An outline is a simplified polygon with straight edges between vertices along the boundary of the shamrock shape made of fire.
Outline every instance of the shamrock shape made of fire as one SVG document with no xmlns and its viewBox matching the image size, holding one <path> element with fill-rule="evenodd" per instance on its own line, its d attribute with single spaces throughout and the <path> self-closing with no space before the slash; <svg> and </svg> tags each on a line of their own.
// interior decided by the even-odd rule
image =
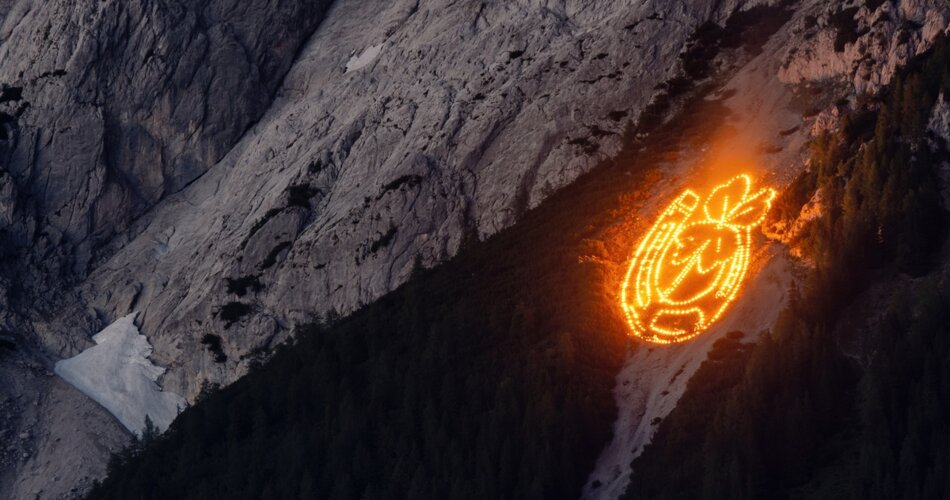
<svg viewBox="0 0 950 500">
<path fill-rule="evenodd" d="M 647 341 L 664 344 L 685 341 L 703 332 L 723 314 L 738 294 L 749 266 L 753 229 L 763 221 L 776 194 L 774 190 L 766 188 L 753 192 L 751 178 L 743 173 L 715 187 L 701 203 L 700 196 L 688 188 L 667 207 L 637 246 L 621 287 L 621 304 L 628 323 L 634 335 Z"/>
</svg>

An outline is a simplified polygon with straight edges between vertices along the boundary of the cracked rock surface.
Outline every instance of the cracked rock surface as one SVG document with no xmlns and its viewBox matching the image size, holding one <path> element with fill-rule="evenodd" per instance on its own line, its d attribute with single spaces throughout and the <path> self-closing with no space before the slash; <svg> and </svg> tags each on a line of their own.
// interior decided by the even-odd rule
<svg viewBox="0 0 950 500">
<path fill-rule="evenodd" d="M 331 310 L 346 313 L 403 283 L 416 265 L 430 266 L 454 255 L 465 237 L 485 237 L 513 223 L 519 215 L 614 151 L 628 119 L 634 120 L 656 92 L 654 87 L 677 71 L 677 58 L 696 26 L 707 20 L 722 21 L 737 4 L 670 6 L 663 2 L 630 2 L 624 5 L 583 2 L 467 4 L 337 1 L 286 77 L 271 107 L 223 159 L 185 189 L 165 199 L 136 222 L 136 235 L 115 249 L 78 288 L 81 298 L 111 316 L 133 308 L 142 311 L 142 329 L 151 339 L 158 362 L 172 368 L 163 382 L 178 392 L 194 397 L 204 381 L 226 383 L 243 370 L 248 354 L 266 348 L 284 337 L 292 325 Z M 208 334 L 220 335 L 227 362 L 217 364 L 198 341 Z M 254 283 L 243 290 L 234 283 Z"/>
<path fill-rule="evenodd" d="M 15 359 L 44 366 L 93 346 L 90 336 L 119 317 L 139 310 L 138 326 L 154 348 L 150 360 L 168 370 L 160 382 L 167 389 L 193 399 L 206 384 L 228 384 L 290 333 L 294 325 L 333 312 L 347 313 L 405 282 L 415 266 L 432 266 L 453 256 L 466 238 L 484 238 L 516 222 L 519 216 L 617 150 L 623 134 L 661 90 L 657 86 L 681 74 L 680 56 L 698 27 L 709 21 L 723 26 L 732 13 L 772 1 L 569 0 L 480 2 L 402 0 L 138 2 L 113 0 L 0 0 L 0 326 L 22 338 L 16 358 L 0 358 L 0 368 L 19 378 L 31 371 Z M 797 85 L 833 79 L 859 92 L 888 79 L 890 71 L 947 27 L 948 8 L 938 1 L 913 0 L 836 15 L 851 3 L 805 2 L 793 6 L 800 31 L 784 47 L 787 60 L 777 75 L 784 83 Z M 20 392 L 39 395 L 51 430 L 97 425 L 92 444 L 66 448 L 30 430 L 28 454 L 46 459 L 0 461 L 0 496 L 58 498 L 102 472 L 107 453 L 128 437 L 108 414 L 55 377 Z M 0 405 L 0 415 L 26 433 L 24 404 Z M 833 18 L 858 30 L 838 52 Z M 72 463 L 83 463 L 78 477 L 62 473 Z M 99 457 L 78 462 L 73 447 Z M 60 480 L 40 485 L 41 475 Z"/>
<path fill-rule="evenodd" d="M 836 79 L 848 81 L 857 93 L 876 91 L 890 80 L 895 70 L 915 55 L 927 49 L 938 35 L 946 30 L 950 19 L 950 5 L 941 0 L 904 0 L 897 2 L 838 2 L 817 4 L 811 8 L 809 14 L 798 19 L 798 34 L 802 40 L 787 47 L 784 64 L 778 78 L 785 83 L 800 83 Z"/>
</svg>

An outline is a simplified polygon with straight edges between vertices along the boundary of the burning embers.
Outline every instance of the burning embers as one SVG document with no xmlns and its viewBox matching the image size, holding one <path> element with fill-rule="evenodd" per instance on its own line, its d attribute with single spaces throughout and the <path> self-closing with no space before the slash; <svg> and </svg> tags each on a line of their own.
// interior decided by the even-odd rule
<svg viewBox="0 0 950 500">
<path fill-rule="evenodd" d="M 663 344 L 685 341 L 703 332 L 724 313 L 739 292 L 749 264 L 752 230 L 763 221 L 775 195 L 775 190 L 766 188 L 753 192 L 749 175 L 739 175 L 713 189 L 704 200 L 688 188 L 665 209 L 637 247 L 621 287 L 621 305 L 634 335 L 648 341 Z"/>
</svg>

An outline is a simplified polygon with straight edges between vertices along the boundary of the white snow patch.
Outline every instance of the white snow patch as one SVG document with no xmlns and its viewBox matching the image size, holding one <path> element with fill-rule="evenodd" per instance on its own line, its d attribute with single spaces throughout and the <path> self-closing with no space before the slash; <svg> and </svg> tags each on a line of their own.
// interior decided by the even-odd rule
<svg viewBox="0 0 950 500">
<path fill-rule="evenodd" d="M 347 73 L 361 69 L 365 67 L 375 60 L 376 57 L 380 54 L 383 47 L 382 43 L 370 46 L 363 50 L 361 54 L 357 55 L 353 55 L 347 63 L 345 73 Z"/>
<path fill-rule="evenodd" d="M 739 330 L 745 333 L 745 341 L 751 340 L 773 325 L 780 310 L 784 307 L 793 278 L 785 251 L 776 249 L 777 245 L 772 245 L 771 255 L 764 255 L 758 260 L 762 270 L 750 269 L 751 280 L 729 312 L 706 333 L 684 344 L 651 347 L 644 344 L 631 355 L 617 377 L 614 394 L 619 409 L 613 439 L 602 452 L 593 471 L 583 489 L 582 500 L 611 500 L 619 498 L 626 490 L 630 481 L 631 463 L 643 450 L 652 437 L 660 420 L 668 415 L 685 391 L 687 383 L 707 356 L 714 342 L 730 331 Z"/>
<path fill-rule="evenodd" d="M 55 364 L 55 373 L 108 410 L 131 432 L 141 434 L 146 416 L 150 418 L 159 431 L 164 431 L 186 405 L 186 401 L 182 396 L 162 389 L 156 382 L 166 369 L 155 365 L 147 358 L 153 350 L 146 337 L 140 333 L 134 322 L 137 313 L 132 313 L 115 321 L 93 337 L 96 345 L 71 358 L 61 360 Z"/>
</svg>

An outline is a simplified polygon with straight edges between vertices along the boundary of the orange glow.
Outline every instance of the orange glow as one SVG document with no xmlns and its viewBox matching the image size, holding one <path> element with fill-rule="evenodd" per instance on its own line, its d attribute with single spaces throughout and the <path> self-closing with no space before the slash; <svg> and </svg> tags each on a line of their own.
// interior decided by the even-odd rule
<svg viewBox="0 0 950 500">
<path fill-rule="evenodd" d="M 750 176 L 743 173 L 712 189 L 704 201 L 692 190 L 686 189 L 664 210 L 637 247 L 621 286 L 621 305 L 633 335 L 651 342 L 665 344 L 685 341 L 703 332 L 723 314 L 739 292 L 749 264 L 751 245 L 751 231 L 763 221 L 776 194 L 774 190 L 766 188 L 752 193 Z"/>
</svg>

